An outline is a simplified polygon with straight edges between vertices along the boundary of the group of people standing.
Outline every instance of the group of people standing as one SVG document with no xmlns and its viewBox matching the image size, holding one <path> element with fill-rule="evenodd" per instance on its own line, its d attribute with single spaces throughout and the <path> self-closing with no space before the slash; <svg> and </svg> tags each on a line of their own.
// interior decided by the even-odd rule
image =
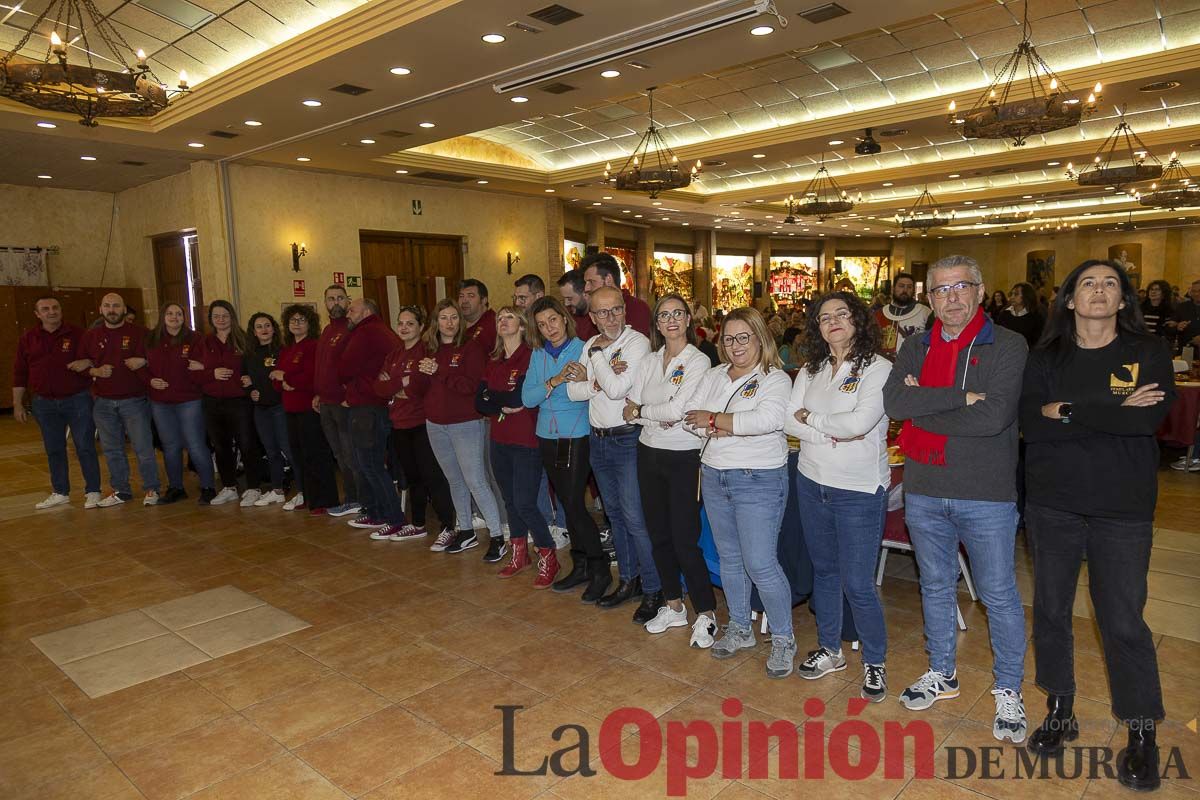
<svg viewBox="0 0 1200 800">
<path fill-rule="evenodd" d="M 1128 786 L 1153 789 L 1158 779 L 1154 726 L 1163 716 L 1153 640 L 1143 619 L 1156 493 L 1157 446 L 1152 434 L 1174 398 L 1170 355 L 1146 330 L 1133 285 L 1119 264 L 1087 260 L 1066 277 L 1032 355 L 1025 337 L 998 325 L 984 311 L 985 287 L 978 263 L 961 255 L 940 259 L 928 272 L 931 314 L 916 313 L 911 276 L 898 276 L 886 319 L 905 321 L 886 335 L 877 314 L 852 292 L 832 292 L 809 303 L 792 358 L 799 370 L 792 380 L 762 314 L 750 307 L 730 311 L 716 336 L 719 366 L 700 350 L 689 303 L 671 293 L 650 306 L 621 288 L 620 268 L 610 254 L 597 253 L 560 278 L 561 302 L 535 274 L 518 279 L 511 304 L 492 310 L 484 283 L 464 280 L 457 299 L 398 309 L 394 332 L 369 299 L 350 300 L 339 285 L 325 291 L 326 328 L 305 305 L 285 309 L 282 332 L 269 314 L 255 314 L 243 333 L 230 303 L 213 302 L 206 337 L 185 328 L 183 309 L 168 304 L 152 333 L 128 325 L 119 296 L 104 298 L 103 326 L 85 333 L 64 323 L 56 299 L 38 300 L 39 325 L 21 339 L 14 385 L 19 419 L 27 387 L 50 455 L 54 493 L 42 506 L 69 502 L 64 428 L 74 435 L 91 505 L 116 505 L 131 499 L 123 436 L 134 444 L 148 504 L 182 499 L 182 449 L 200 471 L 201 503 L 236 499 L 236 453 L 247 470 L 242 506 L 281 501 L 282 464 L 290 464 L 300 490 L 284 507 L 343 517 L 378 540 L 408 541 L 424 537 L 428 503 L 442 524 L 429 549 L 454 554 L 478 546 L 474 516 L 489 532 L 485 562 L 508 561 L 497 574 L 506 579 L 535 566 L 534 584 L 610 609 L 640 597 L 633 619 L 653 635 L 691 624 L 690 645 L 726 659 L 758 643 L 750 621 L 750 592 L 757 587 L 771 630 L 766 676 L 816 680 L 848 666 L 841 644 L 843 608 L 848 607 L 862 642 L 862 697 L 875 703 L 887 697 L 887 625 L 873 578 L 887 508 L 889 419 L 901 421 L 906 517 L 920 571 L 929 670 L 898 695 L 903 706 L 918 711 L 959 695 L 955 658 L 959 547 L 966 548 L 987 615 L 994 660 L 995 738 L 1019 743 L 1028 737 L 1023 698 L 1025 623 L 1014 567 L 1018 434 L 1024 432 L 1029 486 L 1024 516 L 1035 559 L 1034 638 L 1038 684 L 1050 694 L 1048 717 L 1028 738 L 1030 748 L 1049 756 L 1076 736 L 1071 616 L 1077 577 L 1085 553 L 1118 717 L 1130 728 L 1118 775 Z M 789 492 L 798 498 L 802 534 L 813 562 L 817 647 L 799 661 L 792 626 L 792 594 L 776 552 Z M 702 500 L 717 551 L 729 620 L 718 626 L 713 582 L 699 544 Z M 616 549 L 617 584 L 585 497 L 593 476 Z M 91 429 L 96 420 L 114 490 L 101 500 Z M 160 495 L 149 419 L 162 438 L 169 487 Z M 552 528 L 568 531 L 571 568 L 560 570 Z M 391 470 L 402 473 L 409 499 L 407 518 Z M 788 470 L 789 438 L 798 443 L 798 470 Z M 271 475 L 258 474 L 264 448 Z"/>
</svg>

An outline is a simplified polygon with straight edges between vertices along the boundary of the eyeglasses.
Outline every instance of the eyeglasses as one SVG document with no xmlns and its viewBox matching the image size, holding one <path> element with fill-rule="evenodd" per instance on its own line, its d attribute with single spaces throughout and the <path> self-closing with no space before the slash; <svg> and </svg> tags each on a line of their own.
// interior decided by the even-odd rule
<svg viewBox="0 0 1200 800">
<path fill-rule="evenodd" d="M 721 343 L 726 347 L 730 347 L 736 342 L 737 344 L 744 345 L 748 344 L 754 336 L 754 334 L 748 333 L 741 333 L 736 335 L 726 335 L 721 337 Z"/>
<path fill-rule="evenodd" d="M 657 313 L 656 320 L 661 323 L 673 320 L 678 321 L 683 319 L 687 316 L 688 312 L 683 309 L 675 309 L 670 311 L 661 311 Z"/>
<path fill-rule="evenodd" d="M 818 316 L 818 323 L 822 326 L 827 325 L 835 321 L 840 322 L 844 322 L 851 319 L 851 312 L 846 309 L 835 312 Z"/>
<path fill-rule="evenodd" d="M 592 312 L 599 319 L 605 320 L 613 316 L 623 315 L 625 312 L 625 306 L 621 305 L 611 308 L 613 309 L 593 309 Z"/>
<path fill-rule="evenodd" d="M 957 294 L 963 293 L 969 288 L 974 288 L 980 286 L 980 283 L 967 281 L 960 281 L 953 284 L 934 287 L 930 289 L 930 294 L 935 297 L 944 298 L 952 293 Z"/>
</svg>

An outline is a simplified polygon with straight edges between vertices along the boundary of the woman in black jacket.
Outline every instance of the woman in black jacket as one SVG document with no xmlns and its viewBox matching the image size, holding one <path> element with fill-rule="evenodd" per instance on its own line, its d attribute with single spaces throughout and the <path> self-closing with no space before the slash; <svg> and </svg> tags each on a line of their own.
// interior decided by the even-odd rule
<svg viewBox="0 0 1200 800">
<path fill-rule="evenodd" d="M 247 349 L 243 356 L 243 386 L 248 390 L 253 406 L 255 428 L 266 455 L 270 474 L 270 490 L 262 494 L 252 505 L 262 507 L 281 502 L 285 510 L 294 510 L 297 504 L 287 500 L 284 489 L 285 469 L 289 464 L 293 470 L 293 476 L 299 484 L 287 430 L 287 418 L 280 393 L 275 388 L 269 376 L 276 369 L 278 357 L 283 345 L 280 329 L 274 318 L 265 312 L 257 312 L 250 317 L 247 327 Z"/>
<path fill-rule="evenodd" d="M 1031 284 L 1022 282 L 1014 285 L 1009 295 L 1009 304 L 994 318 L 997 324 L 1022 335 L 1032 351 L 1040 338 L 1044 327 L 1045 318 L 1036 294 Z"/>
<path fill-rule="evenodd" d="M 1143 619 L 1150 559 L 1159 455 L 1155 434 L 1175 397 L 1171 357 L 1162 339 L 1148 334 L 1138 307 L 1136 291 L 1124 269 L 1115 262 L 1090 260 L 1077 267 L 1062 284 L 1045 334 L 1027 362 L 1019 414 L 1026 444 L 1026 522 L 1034 557 L 1035 581 L 1033 621 L 1037 684 L 1049 693 L 1047 718 L 1029 740 L 1029 749 L 1044 755 L 1058 754 L 1079 732 L 1072 710 L 1074 690 L 1072 613 L 1080 566 L 1087 555 L 1089 588 L 1100 630 L 1115 714 L 1128 727 L 1128 745 L 1118 760 L 1118 781 L 1131 788 L 1150 791 L 1160 784 L 1154 726 L 1164 715 L 1153 635 Z"/>
<path fill-rule="evenodd" d="M 1173 330 L 1167 327 L 1165 323 L 1170 320 L 1174 312 L 1173 291 L 1169 283 L 1164 280 L 1156 280 L 1151 282 L 1147 288 L 1147 297 L 1141 304 L 1141 311 L 1148 333 L 1153 335 L 1166 336 L 1173 335 Z"/>
</svg>

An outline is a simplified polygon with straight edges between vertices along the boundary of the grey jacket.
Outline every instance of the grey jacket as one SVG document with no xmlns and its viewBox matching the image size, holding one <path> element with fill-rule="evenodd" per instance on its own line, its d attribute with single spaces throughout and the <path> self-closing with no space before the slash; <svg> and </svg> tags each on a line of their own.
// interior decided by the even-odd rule
<svg viewBox="0 0 1200 800">
<path fill-rule="evenodd" d="M 948 435 L 944 466 L 928 465 L 906 458 L 904 478 L 905 492 L 941 498 L 1010 502 L 1015 501 L 1018 442 L 1017 413 L 1028 347 L 1024 338 L 987 320 L 974 342 L 960 353 L 953 387 L 911 387 L 904 384 L 907 374 L 919 378 L 922 364 L 929 350 L 932 330 L 905 339 L 883 392 L 886 414 L 895 420 L 910 420 L 927 431 Z M 967 391 L 986 394 L 986 399 L 966 406 Z"/>
</svg>

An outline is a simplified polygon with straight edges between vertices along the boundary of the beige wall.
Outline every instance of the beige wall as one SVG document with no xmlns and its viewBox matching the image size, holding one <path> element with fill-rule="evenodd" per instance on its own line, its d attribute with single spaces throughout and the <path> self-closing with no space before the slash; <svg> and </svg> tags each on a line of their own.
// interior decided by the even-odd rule
<svg viewBox="0 0 1200 800">
<path fill-rule="evenodd" d="M 122 242 L 116 220 L 113 194 L 0 184 L 0 246 L 58 248 L 60 252 L 50 254 L 47 261 L 51 284 L 61 286 L 123 285 L 125 277 L 122 262 Z"/>
</svg>

